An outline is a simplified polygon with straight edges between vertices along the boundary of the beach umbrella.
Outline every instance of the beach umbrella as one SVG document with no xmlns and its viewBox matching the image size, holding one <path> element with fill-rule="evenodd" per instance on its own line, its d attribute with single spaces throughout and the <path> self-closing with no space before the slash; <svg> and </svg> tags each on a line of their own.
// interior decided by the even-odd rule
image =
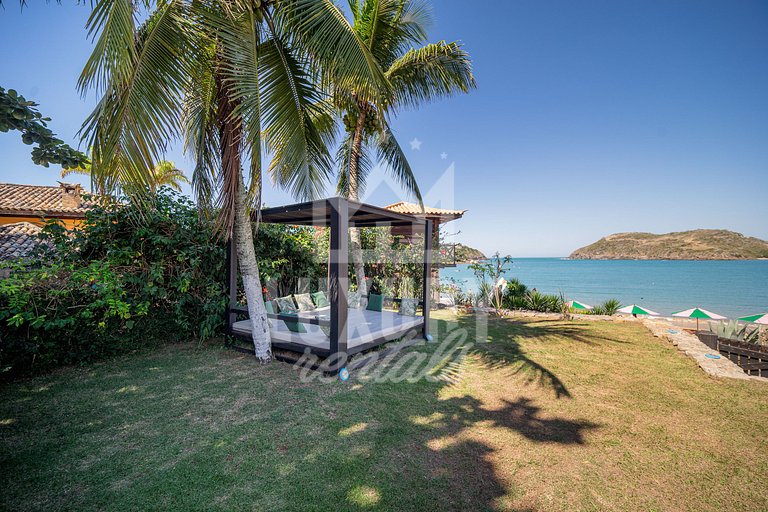
<svg viewBox="0 0 768 512">
<path fill-rule="evenodd" d="M 691 318 L 695 318 L 697 323 L 697 331 L 699 328 L 699 319 L 723 320 L 727 318 L 717 314 L 697 307 L 671 314 L 675 317 Z"/>
<path fill-rule="evenodd" d="M 572 309 L 588 310 L 592 310 L 593 306 L 573 300 L 567 302 L 567 306 Z"/>
<path fill-rule="evenodd" d="M 759 324 L 768 325 L 768 313 L 763 313 L 765 314 L 760 314 L 744 317 L 739 318 L 739 320 L 747 322 L 755 323 Z"/>
<path fill-rule="evenodd" d="M 635 304 L 623 307 L 616 311 L 620 313 L 631 314 L 635 316 L 639 314 L 642 315 L 659 315 L 659 313 L 643 308 Z"/>
</svg>

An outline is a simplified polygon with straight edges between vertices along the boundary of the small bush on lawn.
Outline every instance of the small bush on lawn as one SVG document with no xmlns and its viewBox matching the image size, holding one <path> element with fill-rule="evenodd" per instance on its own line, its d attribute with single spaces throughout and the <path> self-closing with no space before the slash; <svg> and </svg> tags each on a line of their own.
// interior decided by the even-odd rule
<svg viewBox="0 0 768 512">
<path fill-rule="evenodd" d="M 222 328 L 226 300 L 223 287 L 225 258 L 224 246 L 215 239 L 209 222 L 200 218 L 193 204 L 175 193 L 163 189 L 153 201 L 142 203 L 123 200 L 122 204 L 111 203 L 95 207 L 89 211 L 83 225 L 68 234 L 60 225 L 50 224 L 42 231 L 53 247 L 52 251 L 40 255 L 35 263 L 14 264 L 9 277 L 0 282 L 0 376 L 14 375 L 83 361 L 170 341 L 194 338 L 206 339 Z"/>
<path fill-rule="evenodd" d="M 594 309 L 590 312 L 595 315 L 602 315 L 613 316 L 622 306 L 621 302 L 616 299 L 608 299 L 601 304 L 594 307 Z"/>
</svg>

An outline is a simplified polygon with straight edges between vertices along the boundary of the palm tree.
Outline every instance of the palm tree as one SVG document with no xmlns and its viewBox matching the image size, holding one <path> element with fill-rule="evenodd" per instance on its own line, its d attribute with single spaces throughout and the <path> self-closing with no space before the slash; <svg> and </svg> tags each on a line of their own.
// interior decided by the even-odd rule
<svg viewBox="0 0 768 512">
<path fill-rule="evenodd" d="M 262 175 L 262 149 L 272 157 L 267 170 L 273 180 L 301 197 L 312 198 L 322 194 L 323 182 L 332 174 L 332 160 L 326 146 L 332 139 L 332 111 L 326 106 L 321 88 L 332 84 L 357 91 L 365 99 L 374 102 L 388 81 L 338 8 L 329 0 L 162 0 L 142 2 L 146 12 L 136 12 L 133 0 L 98 0 L 87 24 L 96 46 L 79 79 L 80 89 L 96 88 L 103 96 L 81 131 L 93 149 L 92 176 L 107 183 L 149 185 L 155 163 L 174 139 L 183 137 L 186 148 L 197 160 L 191 183 L 202 208 L 216 209 L 219 232 L 234 238 L 251 324 L 255 355 L 260 362 L 271 361 L 271 342 L 251 230 L 251 216 L 260 206 Z"/>
<path fill-rule="evenodd" d="M 363 98 L 355 89 L 336 87 L 334 101 L 343 116 L 346 134 L 338 153 L 341 169 L 338 186 L 340 193 L 353 200 L 359 200 L 374 160 L 383 161 L 396 180 L 422 204 L 421 194 L 411 167 L 387 120 L 403 107 L 415 108 L 429 101 L 462 92 L 466 93 L 476 85 L 472 72 L 470 58 L 458 42 L 441 42 L 426 44 L 426 28 L 432 19 L 427 5 L 417 0 L 350 0 L 354 31 L 365 44 L 389 80 L 392 88 L 379 101 Z M 350 232 L 352 256 L 358 288 L 363 296 L 367 291 L 359 230 L 353 228 Z"/>
<path fill-rule="evenodd" d="M 181 184 L 190 184 L 189 180 L 182 171 L 175 166 L 174 162 L 163 160 L 158 163 L 152 170 L 149 181 L 150 189 L 154 194 L 161 186 L 167 186 L 181 192 Z M 80 168 L 61 169 L 61 178 L 66 178 L 74 174 L 91 177 L 91 164 L 89 160 Z M 102 196 L 106 194 L 106 185 L 103 183 L 94 183 L 92 178 L 92 189 L 95 188 L 95 193 Z"/>
</svg>

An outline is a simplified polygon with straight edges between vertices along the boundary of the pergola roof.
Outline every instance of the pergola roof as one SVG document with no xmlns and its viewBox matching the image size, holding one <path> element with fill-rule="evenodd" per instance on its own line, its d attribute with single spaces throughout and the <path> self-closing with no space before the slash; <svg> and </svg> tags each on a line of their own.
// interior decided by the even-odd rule
<svg viewBox="0 0 768 512">
<path fill-rule="evenodd" d="M 425 217 L 438 218 L 442 223 L 461 218 L 467 210 L 461 210 L 445 209 L 426 206 L 422 209 L 420 205 L 402 201 L 383 207 L 386 209 L 394 212 Z"/>
<path fill-rule="evenodd" d="M 261 222 L 280 224 L 318 226 L 330 226 L 331 213 L 333 201 L 340 198 L 325 199 L 277 207 L 261 209 Z M 401 213 L 384 208 L 354 201 L 347 200 L 349 213 L 349 223 L 351 227 L 395 226 L 425 225 L 425 219 L 413 215 Z"/>
</svg>

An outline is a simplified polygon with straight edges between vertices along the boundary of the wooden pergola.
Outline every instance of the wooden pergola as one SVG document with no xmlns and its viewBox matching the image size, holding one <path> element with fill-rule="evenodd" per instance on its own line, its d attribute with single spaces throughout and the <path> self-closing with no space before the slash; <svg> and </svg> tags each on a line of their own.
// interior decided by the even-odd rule
<svg viewBox="0 0 768 512">
<path fill-rule="evenodd" d="M 327 358 L 332 356 L 342 364 L 348 357 L 401 337 L 414 329 L 412 325 L 400 332 L 389 331 L 364 342 L 350 346 L 348 337 L 349 243 L 348 228 L 353 227 L 403 227 L 408 226 L 423 232 L 424 240 L 423 283 L 420 302 L 423 313 L 418 325 L 425 339 L 429 333 L 430 291 L 431 278 L 433 226 L 430 219 L 391 211 L 377 206 L 349 200 L 342 197 L 334 197 L 325 199 L 260 210 L 260 222 L 291 225 L 330 227 L 330 244 L 328 298 L 330 305 L 330 319 L 298 317 L 299 322 L 330 327 L 328 348 L 302 343 L 300 339 L 293 339 L 289 341 L 273 340 L 272 347 L 302 354 L 308 349 L 318 357 Z M 227 316 L 227 334 L 250 341 L 248 334 L 236 328 L 237 314 L 247 314 L 247 309 L 237 304 L 238 269 L 236 253 L 231 239 L 227 251 L 227 282 L 229 301 Z M 280 321 L 297 322 L 297 317 L 278 314 L 268 314 L 270 318 Z"/>
</svg>

